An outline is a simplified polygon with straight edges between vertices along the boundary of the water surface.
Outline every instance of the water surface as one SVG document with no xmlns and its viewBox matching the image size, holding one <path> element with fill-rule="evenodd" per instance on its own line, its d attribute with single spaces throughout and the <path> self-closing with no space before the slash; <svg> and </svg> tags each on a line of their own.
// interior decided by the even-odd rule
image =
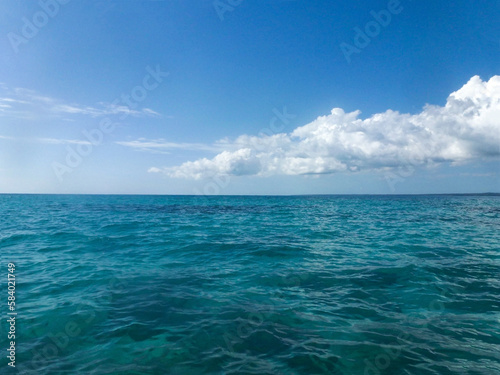
<svg viewBox="0 0 500 375">
<path fill-rule="evenodd" d="M 8 261 L 16 263 L 18 310 L 17 369 L 20 374 L 322 374 L 402 374 L 500 374 L 500 196 L 315 196 L 287 197 L 99 196 L 0 195 L 0 245 L 5 275 Z M 6 324 L 2 324 L 2 348 L 6 347 Z"/>
</svg>

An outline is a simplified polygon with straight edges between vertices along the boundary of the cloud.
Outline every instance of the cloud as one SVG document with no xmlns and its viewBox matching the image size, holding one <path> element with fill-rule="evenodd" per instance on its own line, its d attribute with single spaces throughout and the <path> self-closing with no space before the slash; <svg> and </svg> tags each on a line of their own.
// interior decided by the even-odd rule
<svg viewBox="0 0 500 375">
<path fill-rule="evenodd" d="M 91 145 L 91 142 L 87 141 L 79 140 L 68 139 L 48 138 L 16 138 L 8 136 L 4 136 L 0 135 L 0 139 L 12 140 L 16 141 L 25 142 L 30 142 L 47 144 L 54 145 L 78 144 L 85 145 Z"/>
<path fill-rule="evenodd" d="M 0 115 L 18 118 L 37 118 L 42 114 L 51 116 L 72 115 L 80 115 L 94 117 L 98 117 L 114 115 L 142 117 L 159 117 L 162 115 L 149 108 L 132 108 L 122 104 L 100 102 L 95 106 L 85 106 L 73 103 L 67 103 L 58 99 L 40 95 L 33 90 L 22 88 L 15 88 L 11 90 L 4 85 L 0 87 Z"/>
<path fill-rule="evenodd" d="M 162 115 L 161 114 L 149 108 L 144 108 L 142 111 L 142 113 L 147 114 L 149 115 L 158 117 Z"/>
<path fill-rule="evenodd" d="M 283 175 L 328 174 L 347 171 L 386 170 L 406 165 L 425 166 L 446 162 L 458 164 L 481 158 L 499 158 L 500 151 L 500 76 L 494 76 L 488 82 L 475 75 L 459 90 L 449 95 L 445 106 L 426 105 L 420 113 L 411 115 L 388 110 L 365 119 L 360 119 L 360 111 L 347 113 L 340 108 L 334 108 L 329 115 L 319 117 L 314 121 L 289 133 L 282 133 L 269 136 L 256 136 L 242 135 L 233 141 L 225 140 L 217 142 L 218 147 L 224 146 L 225 150 L 211 159 L 206 158 L 187 162 L 175 167 L 151 168 L 150 172 L 162 172 L 171 177 L 198 179 L 218 175 L 256 175 L 260 176 Z"/>
<path fill-rule="evenodd" d="M 137 110 L 132 109 L 127 106 L 114 104 L 99 103 L 101 107 L 84 106 L 61 104 L 52 106 L 49 110 L 54 113 L 87 115 L 93 117 L 116 115 L 124 115 L 141 116 L 158 117 L 162 115 L 148 108 Z"/>
<path fill-rule="evenodd" d="M 11 98 L 4 97 L 0 97 L 0 102 L 17 103 L 28 103 L 25 101 L 19 100 Z"/>
<path fill-rule="evenodd" d="M 86 145 L 90 145 L 92 144 L 88 141 L 77 140 L 65 139 L 44 138 L 43 138 L 38 138 L 33 140 L 36 142 L 50 144 L 58 145 L 61 144 L 77 144 Z"/>
<path fill-rule="evenodd" d="M 150 140 L 143 138 L 139 138 L 138 140 L 132 141 L 121 141 L 116 143 L 120 145 L 132 148 L 139 151 L 145 151 L 155 153 L 168 153 L 167 150 L 177 149 L 180 150 L 203 151 L 217 152 L 222 151 L 220 147 L 196 143 L 178 143 L 168 142 L 163 139 Z"/>
<path fill-rule="evenodd" d="M 191 178 L 198 179 L 219 174 L 228 174 L 237 176 L 258 174 L 262 168 L 261 162 L 252 149 L 246 148 L 232 152 L 224 151 L 211 160 L 203 159 L 193 162 L 184 163 L 181 167 L 171 169 L 167 171 L 168 176 L 180 178 Z M 154 172 L 158 172 L 157 169 L 152 168 L 148 171 Z"/>
</svg>

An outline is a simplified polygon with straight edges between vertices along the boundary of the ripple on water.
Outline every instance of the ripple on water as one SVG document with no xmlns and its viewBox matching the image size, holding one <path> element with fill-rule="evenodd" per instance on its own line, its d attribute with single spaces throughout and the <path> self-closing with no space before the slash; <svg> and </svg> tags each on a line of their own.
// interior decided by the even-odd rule
<svg viewBox="0 0 500 375">
<path fill-rule="evenodd" d="M 19 322 L 18 364 L 36 374 L 338 374 L 423 375 L 440 374 L 500 374 L 500 252 L 499 197 L 425 196 L 387 197 L 232 197 L 10 196 L 0 196 L 0 247 L 17 265 L 18 308 L 24 316 Z"/>
</svg>

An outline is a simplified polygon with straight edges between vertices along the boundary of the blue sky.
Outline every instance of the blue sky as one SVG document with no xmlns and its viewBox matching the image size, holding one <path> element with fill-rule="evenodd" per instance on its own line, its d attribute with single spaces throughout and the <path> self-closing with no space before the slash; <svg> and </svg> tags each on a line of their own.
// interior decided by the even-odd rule
<svg viewBox="0 0 500 375">
<path fill-rule="evenodd" d="M 4 0 L 0 7 L 0 192 L 51 193 L 238 194 L 424 193 L 500 191 L 499 137 L 500 9 L 499 1 L 374 1 L 361 3 L 349 1 L 232 1 L 54 0 L 32 1 Z"/>
</svg>

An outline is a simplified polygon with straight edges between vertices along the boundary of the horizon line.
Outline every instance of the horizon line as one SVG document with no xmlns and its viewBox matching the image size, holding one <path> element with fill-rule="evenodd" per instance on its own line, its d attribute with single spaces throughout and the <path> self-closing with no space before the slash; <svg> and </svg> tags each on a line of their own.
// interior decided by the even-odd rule
<svg viewBox="0 0 500 375">
<path fill-rule="evenodd" d="M 218 195 L 192 194 L 158 194 L 136 193 L 4 193 L 0 192 L 0 196 L 3 195 L 46 195 L 50 196 L 54 195 L 75 196 L 162 196 L 191 197 L 296 197 L 319 196 L 430 196 L 434 195 L 445 196 L 500 196 L 500 192 L 465 193 L 326 193 L 290 194 L 222 194 Z"/>
</svg>

